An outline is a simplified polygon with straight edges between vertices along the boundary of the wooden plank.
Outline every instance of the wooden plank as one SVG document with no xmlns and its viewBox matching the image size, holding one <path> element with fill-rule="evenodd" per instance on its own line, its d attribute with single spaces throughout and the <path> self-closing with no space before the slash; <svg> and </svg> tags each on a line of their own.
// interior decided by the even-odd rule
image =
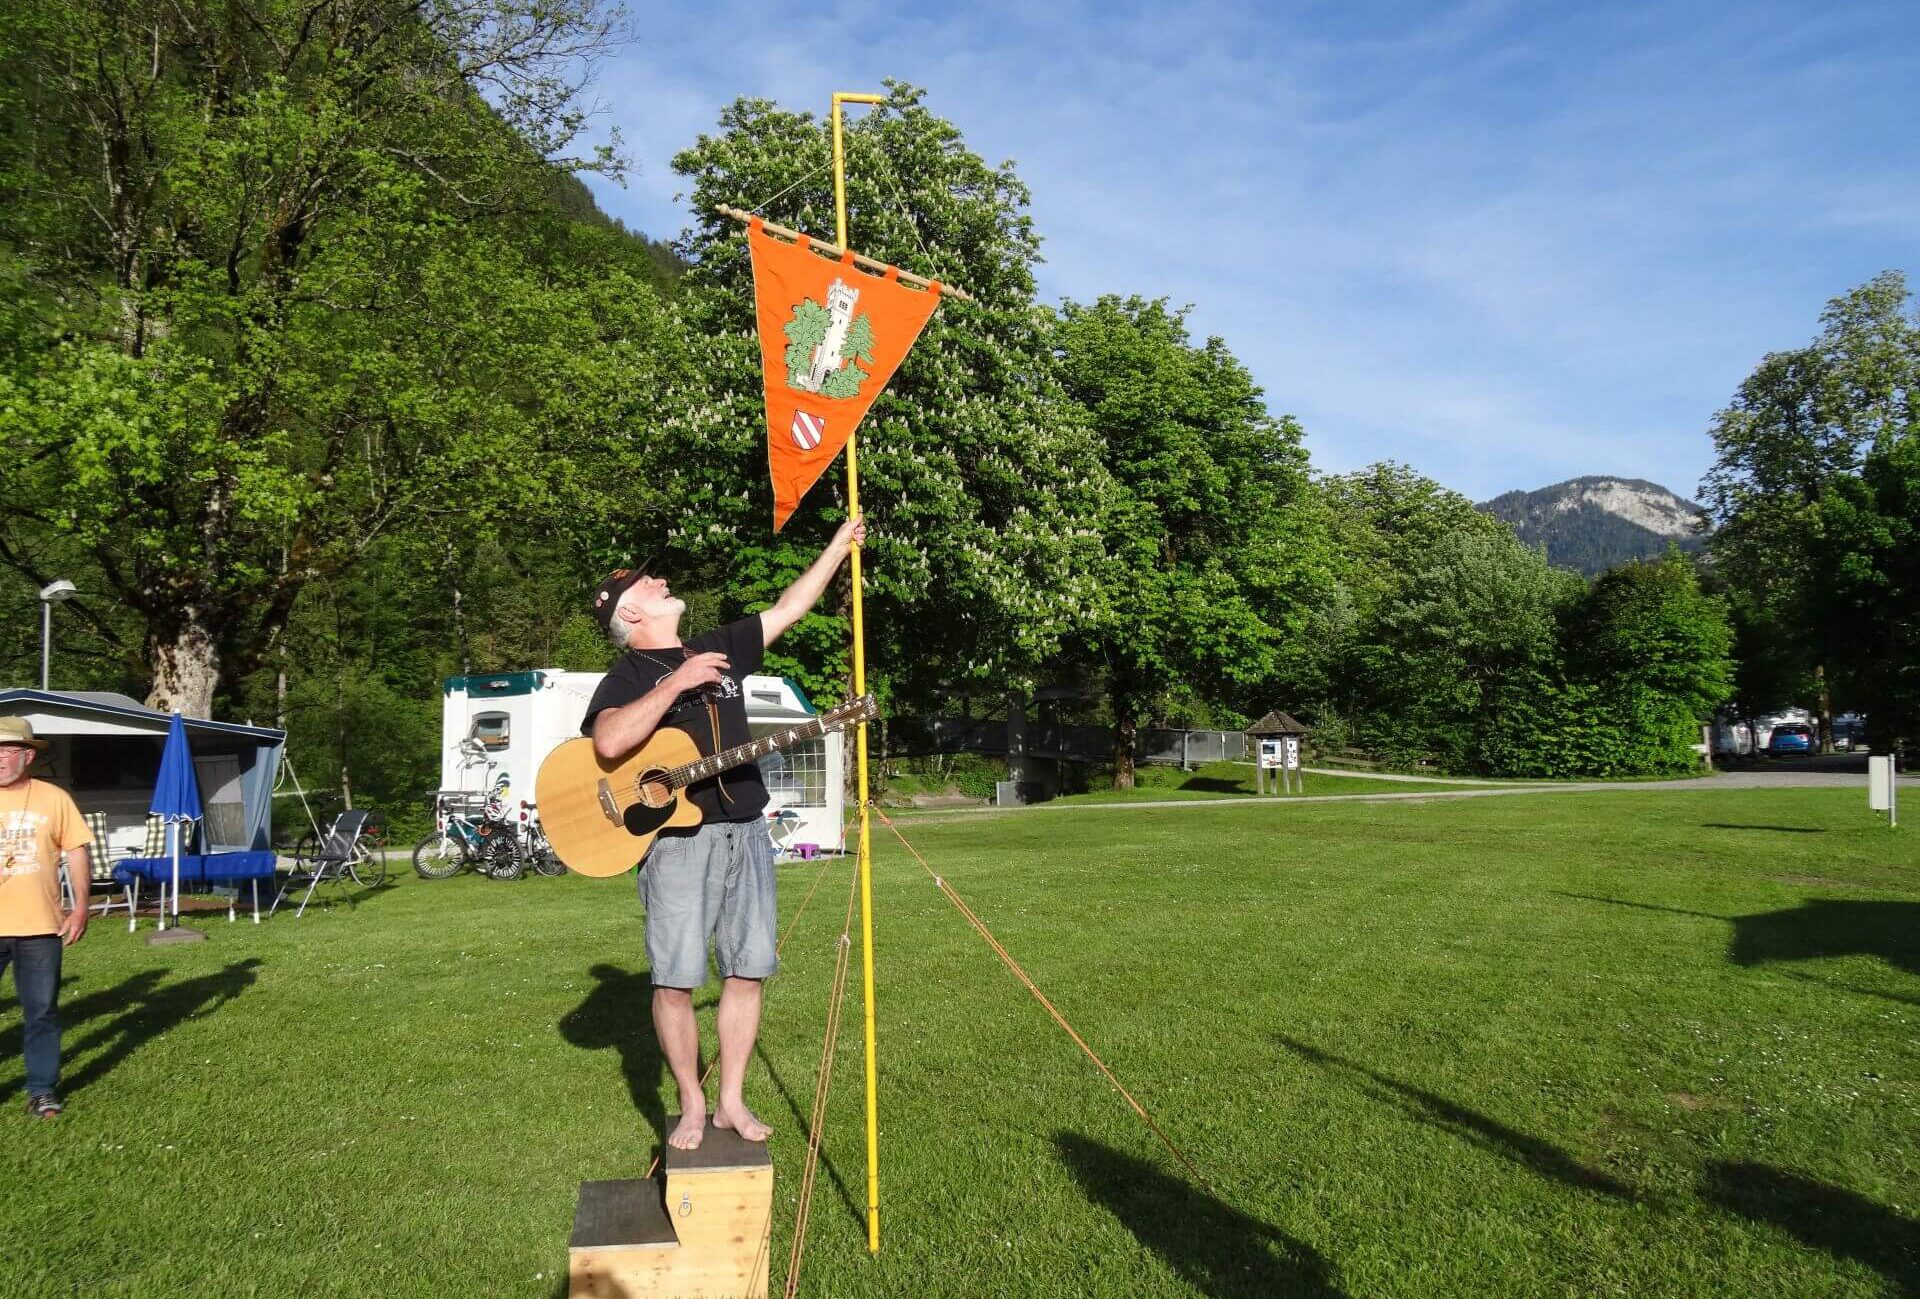
<svg viewBox="0 0 1920 1299">
<path fill-rule="evenodd" d="M 837 259 L 844 251 L 839 247 L 781 225 L 762 220 L 762 228 L 769 233 L 791 241 L 806 239 L 811 248 Z M 926 277 L 889 267 L 887 263 L 855 252 L 852 257 L 855 264 L 882 276 L 888 269 L 896 269 L 902 282 L 930 291 L 936 282 Z M 747 225 L 755 218 L 754 214 L 726 205 L 717 205 L 715 211 Z M 975 300 L 971 295 L 950 285 L 939 283 L 941 294 L 971 303 Z"/>
</svg>

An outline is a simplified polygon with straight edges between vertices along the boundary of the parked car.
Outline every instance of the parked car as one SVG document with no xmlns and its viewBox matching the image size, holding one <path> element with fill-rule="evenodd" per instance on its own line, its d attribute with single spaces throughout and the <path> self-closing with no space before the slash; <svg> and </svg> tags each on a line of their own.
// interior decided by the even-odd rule
<svg viewBox="0 0 1920 1299">
<path fill-rule="evenodd" d="M 1773 728 L 1766 747 L 1767 754 L 1771 757 L 1812 754 L 1816 749 L 1812 726 L 1802 723 L 1785 722 L 1777 725 Z"/>
</svg>

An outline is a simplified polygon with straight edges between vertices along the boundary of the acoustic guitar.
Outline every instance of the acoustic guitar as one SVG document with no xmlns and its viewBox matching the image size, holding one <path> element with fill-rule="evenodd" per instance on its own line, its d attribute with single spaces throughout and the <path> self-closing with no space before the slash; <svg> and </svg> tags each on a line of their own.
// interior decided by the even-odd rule
<svg viewBox="0 0 1920 1299">
<path fill-rule="evenodd" d="M 754 741 L 703 758 L 692 736 L 680 728 L 660 726 L 644 744 L 616 763 L 602 760 L 587 736 L 566 741 L 545 757 L 536 779 L 536 800 L 542 825 L 557 856 L 571 870 L 590 877 L 610 877 L 630 869 L 643 858 L 661 829 L 697 826 L 703 819 L 700 809 L 680 793 L 687 786 L 774 751 L 876 717 L 878 708 L 870 695 Z"/>
</svg>

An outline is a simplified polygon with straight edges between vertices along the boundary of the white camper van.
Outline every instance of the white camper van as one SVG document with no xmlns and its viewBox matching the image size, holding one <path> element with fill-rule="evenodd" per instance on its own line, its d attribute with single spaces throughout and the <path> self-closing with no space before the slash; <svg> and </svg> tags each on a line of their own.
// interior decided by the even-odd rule
<svg viewBox="0 0 1920 1299">
<path fill-rule="evenodd" d="M 509 803 L 532 798 L 540 762 L 559 744 L 580 734 L 580 722 L 604 674 L 543 669 L 450 677 L 443 683 L 442 790 L 484 792 L 502 773 L 507 777 Z M 806 843 L 827 851 L 841 847 L 844 791 L 844 735 L 836 732 L 770 754 L 758 760 L 770 797 L 768 812 L 776 846 L 785 854 Z M 816 710 L 792 680 L 752 674 L 744 682 L 750 732 L 755 738 L 816 715 Z"/>
</svg>

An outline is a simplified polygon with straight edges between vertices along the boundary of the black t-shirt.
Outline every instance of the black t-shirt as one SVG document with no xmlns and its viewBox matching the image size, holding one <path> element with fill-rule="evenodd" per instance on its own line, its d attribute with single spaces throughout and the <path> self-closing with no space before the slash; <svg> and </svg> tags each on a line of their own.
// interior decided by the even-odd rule
<svg viewBox="0 0 1920 1299">
<path fill-rule="evenodd" d="M 718 651 L 729 659 L 729 667 L 712 689 L 683 692 L 658 724 L 678 728 L 690 734 L 703 756 L 750 742 L 743 683 L 746 676 L 762 667 L 765 646 L 762 623 L 757 613 L 696 637 L 679 648 L 628 650 L 611 668 L 595 692 L 582 723 L 582 733 L 590 735 L 599 712 L 641 699 L 693 654 Z M 688 786 L 683 793 L 698 807 L 707 821 L 754 821 L 762 815 L 769 798 L 757 765 L 749 762 Z M 718 706 L 719 744 L 715 747 L 709 698 Z"/>
</svg>

